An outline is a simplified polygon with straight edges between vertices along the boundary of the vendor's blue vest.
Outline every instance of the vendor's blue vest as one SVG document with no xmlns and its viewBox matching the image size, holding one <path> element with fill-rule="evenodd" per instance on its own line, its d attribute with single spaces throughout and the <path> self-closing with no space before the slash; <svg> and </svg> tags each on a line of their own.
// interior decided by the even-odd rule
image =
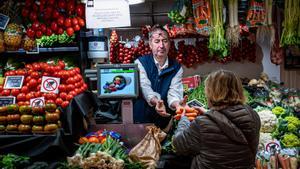
<svg viewBox="0 0 300 169">
<path fill-rule="evenodd" d="M 173 78 L 177 73 L 181 67 L 175 60 L 169 59 L 169 64 L 167 68 L 163 69 L 161 73 L 159 74 L 152 55 L 147 55 L 138 58 L 141 63 L 143 66 L 151 83 L 151 86 L 153 90 L 161 95 L 161 98 L 164 102 L 168 113 L 172 113 L 170 109 L 168 107 L 167 101 L 167 97 L 170 85 Z M 162 128 L 163 128 L 168 124 L 170 117 L 169 118 L 165 118 L 158 115 L 153 107 L 150 107 L 143 97 L 141 92 L 140 91 L 141 94 L 138 100 L 135 102 L 134 107 L 134 121 L 140 123 L 154 123 L 158 126 Z"/>
</svg>

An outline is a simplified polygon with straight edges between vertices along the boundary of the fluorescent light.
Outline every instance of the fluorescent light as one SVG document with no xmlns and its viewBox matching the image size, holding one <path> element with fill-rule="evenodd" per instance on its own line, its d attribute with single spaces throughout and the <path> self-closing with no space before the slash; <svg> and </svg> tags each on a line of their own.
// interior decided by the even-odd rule
<svg viewBox="0 0 300 169">
<path fill-rule="evenodd" d="M 129 4 L 130 5 L 139 4 L 140 3 L 144 3 L 146 1 L 144 0 L 128 0 Z"/>
</svg>

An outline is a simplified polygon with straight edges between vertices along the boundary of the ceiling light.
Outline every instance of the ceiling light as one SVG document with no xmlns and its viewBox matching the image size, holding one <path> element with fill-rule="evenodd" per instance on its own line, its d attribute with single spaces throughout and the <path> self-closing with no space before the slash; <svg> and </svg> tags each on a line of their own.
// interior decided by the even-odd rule
<svg viewBox="0 0 300 169">
<path fill-rule="evenodd" d="M 139 4 L 140 3 L 144 3 L 146 1 L 144 0 L 128 0 L 129 4 L 130 5 Z"/>
</svg>

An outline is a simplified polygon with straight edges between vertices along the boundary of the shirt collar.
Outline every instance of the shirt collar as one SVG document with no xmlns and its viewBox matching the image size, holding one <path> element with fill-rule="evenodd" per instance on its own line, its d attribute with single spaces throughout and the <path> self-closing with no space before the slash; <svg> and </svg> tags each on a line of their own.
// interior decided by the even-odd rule
<svg viewBox="0 0 300 169">
<path fill-rule="evenodd" d="M 161 70 L 167 68 L 169 64 L 168 60 L 168 56 L 165 61 L 165 62 L 162 67 L 161 67 L 155 57 L 153 57 L 154 59 L 155 64 L 159 70 Z"/>
</svg>

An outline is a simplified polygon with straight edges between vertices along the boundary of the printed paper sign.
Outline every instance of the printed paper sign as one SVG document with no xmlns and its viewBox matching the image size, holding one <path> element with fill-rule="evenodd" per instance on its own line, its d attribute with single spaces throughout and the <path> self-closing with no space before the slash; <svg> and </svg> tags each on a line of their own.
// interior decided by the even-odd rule
<svg viewBox="0 0 300 169">
<path fill-rule="evenodd" d="M 33 107 L 44 107 L 45 103 L 45 101 L 44 97 L 40 97 L 36 98 L 30 99 L 30 106 Z"/>
<path fill-rule="evenodd" d="M 0 15 L 0 29 L 5 30 L 6 27 L 10 19 L 7 15 L 1 14 Z"/>
<path fill-rule="evenodd" d="M 58 87 L 60 83 L 60 78 L 51 77 L 45 76 L 43 76 L 42 79 L 41 92 L 48 93 L 56 93 L 56 95 L 59 91 L 58 92 Z"/>
<path fill-rule="evenodd" d="M 15 104 L 15 97 L 13 96 L 3 97 L 5 96 L 2 97 L 1 95 L 0 100 L 0 107 L 3 106 L 10 105 L 11 104 Z"/>
<path fill-rule="evenodd" d="M 3 88 L 6 89 L 21 89 L 21 88 L 23 84 L 24 78 L 24 76 L 6 76 L 5 83 Z"/>
<path fill-rule="evenodd" d="M 89 0 L 86 4 L 86 27 L 90 29 L 106 28 L 115 27 L 122 27 L 131 26 L 130 19 L 129 3 L 127 1 L 123 0 Z"/>
</svg>

